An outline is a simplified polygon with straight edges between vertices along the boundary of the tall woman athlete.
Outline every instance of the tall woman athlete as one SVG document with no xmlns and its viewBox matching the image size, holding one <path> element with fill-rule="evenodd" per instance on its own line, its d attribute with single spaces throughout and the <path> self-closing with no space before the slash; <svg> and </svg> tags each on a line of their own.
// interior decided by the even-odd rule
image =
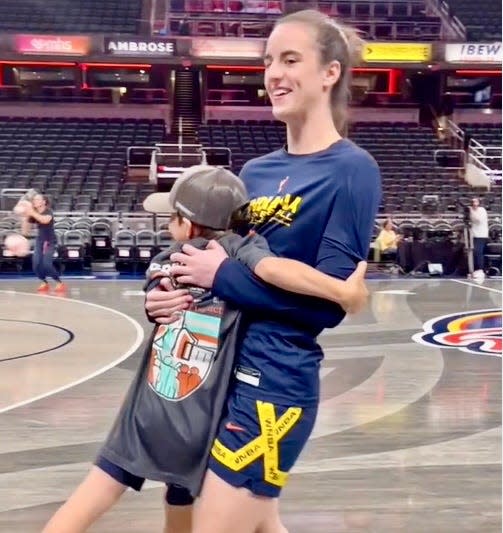
<svg viewBox="0 0 503 533">
<path fill-rule="evenodd" d="M 350 84 L 351 66 L 358 55 L 362 44 L 353 31 L 337 24 L 319 12 L 307 10 L 280 18 L 268 40 L 265 57 L 265 84 L 276 118 L 287 124 L 287 147 L 248 162 L 240 173 L 250 196 L 252 229 L 266 237 L 272 251 L 278 255 L 300 260 L 336 278 L 348 278 L 358 261 L 366 258 L 381 191 L 379 169 L 371 156 L 343 137 Z M 237 523 L 240 533 L 285 533 L 278 514 L 278 498 L 292 468 L 312 431 L 319 401 L 319 368 L 323 354 L 315 338 L 324 328 L 337 326 L 345 315 L 337 304 L 284 292 L 261 282 L 242 264 L 226 257 L 222 250 L 213 246 L 203 251 L 185 247 L 185 254 L 174 254 L 171 260 L 185 264 L 172 269 L 181 282 L 212 288 L 215 295 L 242 309 L 247 321 L 227 405 L 213 449 L 199 502 L 195 509 L 193 533 L 235 533 Z M 159 288 L 147 294 L 146 308 L 151 317 L 164 322 L 173 320 L 173 312 L 186 308 L 190 299 L 183 291 L 164 292 Z"/>
</svg>

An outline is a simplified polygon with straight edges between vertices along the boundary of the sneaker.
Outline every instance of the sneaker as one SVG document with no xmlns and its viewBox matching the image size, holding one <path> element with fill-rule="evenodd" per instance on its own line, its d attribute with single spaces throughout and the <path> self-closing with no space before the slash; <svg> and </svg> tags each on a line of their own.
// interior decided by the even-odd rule
<svg viewBox="0 0 503 533">
<path fill-rule="evenodd" d="M 65 293 L 67 290 L 67 286 L 62 282 L 58 282 L 54 290 L 58 293 Z"/>
<path fill-rule="evenodd" d="M 474 271 L 473 276 L 474 279 L 477 280 L 482 280 L 482 282 L 485 278 L 485 274 L 483 270 L 476 270 L 478 271 Z"/>
<path fill-rule="evenodd" d="M 40 293 L 48 293 L 49 291 L 49 284 L 46 282 L 42 282 L 37 289 L 37 292 Z"/>
</svg>

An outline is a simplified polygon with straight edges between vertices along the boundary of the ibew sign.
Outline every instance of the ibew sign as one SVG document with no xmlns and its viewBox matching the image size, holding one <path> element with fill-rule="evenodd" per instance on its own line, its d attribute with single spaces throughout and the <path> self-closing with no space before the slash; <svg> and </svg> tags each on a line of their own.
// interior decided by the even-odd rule
<svg viewBox="0 0 503 533">
<path fill-rule="evenodd" d="M 451 44 L 446 44 L 445 59 L 449 62 L 461 62 L 484 63 L 501 63 L 503 59 L 502 43 L 473 43 Z"/>
</svg>

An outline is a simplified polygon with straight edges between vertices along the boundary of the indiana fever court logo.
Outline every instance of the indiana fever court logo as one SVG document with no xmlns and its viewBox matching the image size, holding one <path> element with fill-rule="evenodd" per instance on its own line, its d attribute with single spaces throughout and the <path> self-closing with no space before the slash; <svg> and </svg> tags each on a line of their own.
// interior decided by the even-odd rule
<svg viewBox="0 0 503 533">
<path fill-rule="evenodd" d="M 204 313 L 188 311 L 184 313 L 178 321 L 172 324 L 159 326 L 157 330 L 152 344 L 147 379 L 150 387 L 160 396 L 167 400 L 176 401 L 186 398 L 198 389 L 208 376 L 213 364 L 218 345 L 218 337 L 221 317 L 214 315 L 220 313 L 221 309 L 216 307 Z"/>
<path fill-rule="evenodd" d="M 502 311 L 498 309 L 490 310 L 472 311 L 438 317 L 427 322 L 423 326 L 424 331 L 413 336 L 414 341 L 425 345 L 443 348 L 457 348 L 464 352 L 480 355 L 502 356 Z"/>
</svg>

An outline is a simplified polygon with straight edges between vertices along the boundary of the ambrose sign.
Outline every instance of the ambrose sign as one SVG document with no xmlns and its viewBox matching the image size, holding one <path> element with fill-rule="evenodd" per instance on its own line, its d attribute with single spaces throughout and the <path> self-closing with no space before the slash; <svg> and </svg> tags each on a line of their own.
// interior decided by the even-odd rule
<svg viewBox="0 0 503 533">
<path fill-rule="evenodd" d="M 130 39 L 126 40 L 106 39 L 105 44 L 106 52 L 113 55 L 128 56 L 173 56 L 175 51 L 174 42 L 169 40 L 136 40 Z"/>
</svg>

